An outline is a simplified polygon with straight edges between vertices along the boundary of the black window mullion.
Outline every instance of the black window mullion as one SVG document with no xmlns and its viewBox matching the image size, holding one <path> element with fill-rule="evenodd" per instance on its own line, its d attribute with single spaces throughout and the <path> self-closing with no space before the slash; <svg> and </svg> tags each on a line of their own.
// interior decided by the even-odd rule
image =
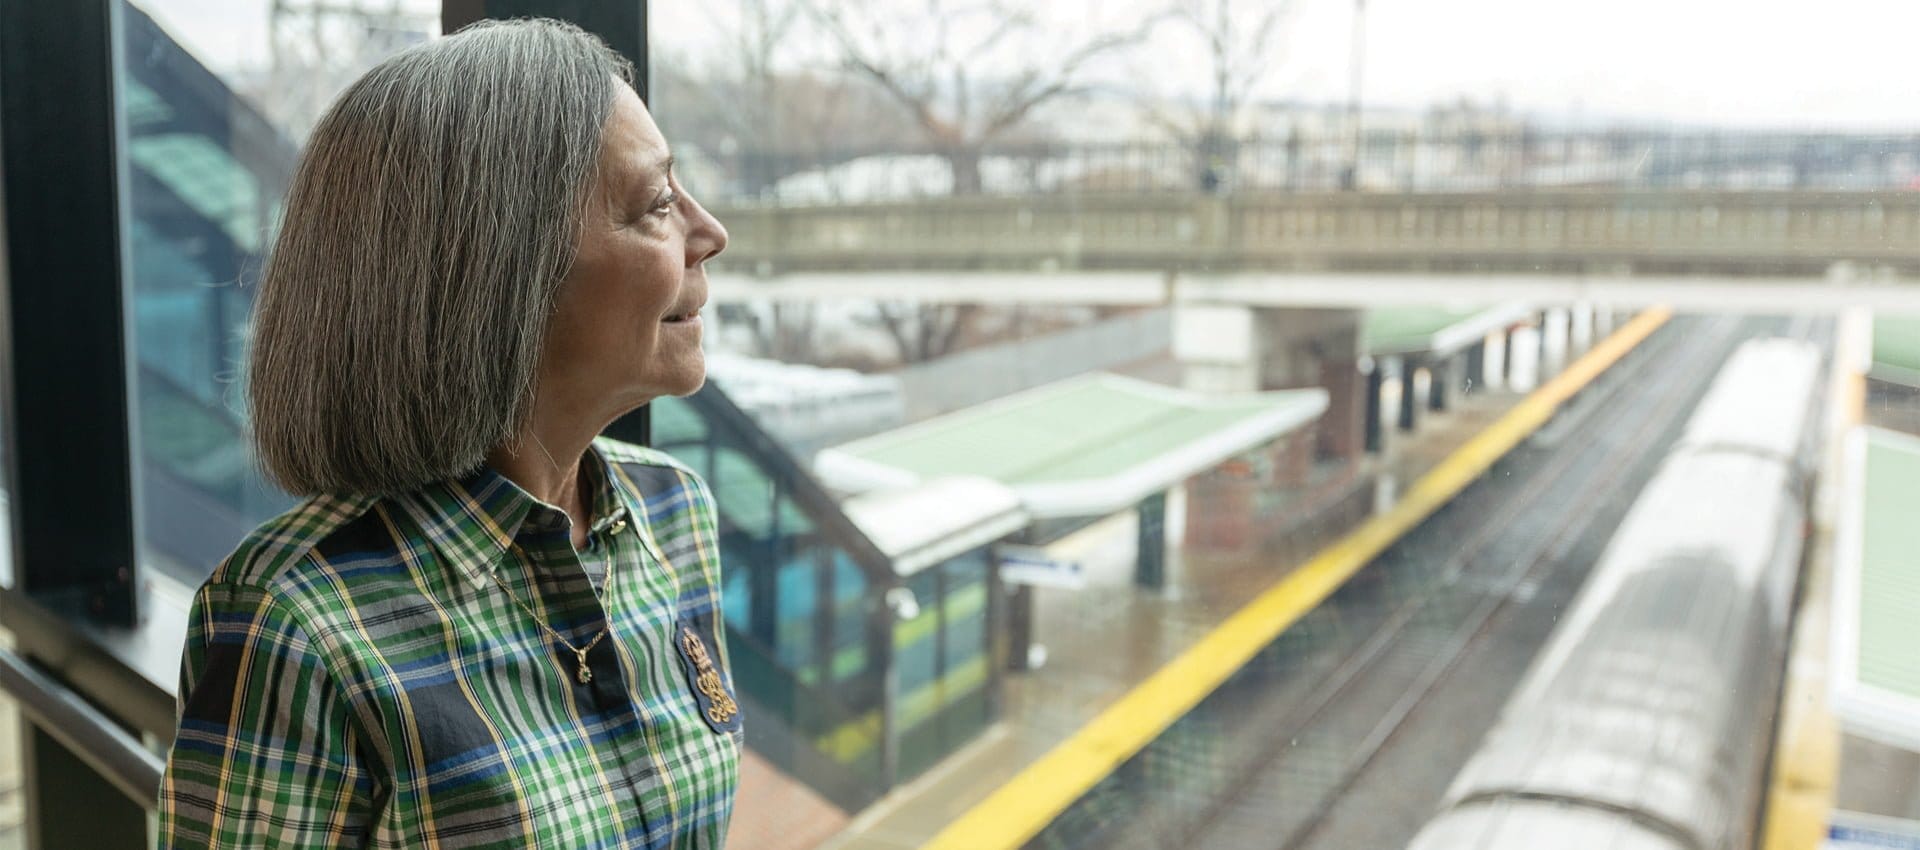
<svg viewBox="0 0 1920 850">
<path fill-rule="evenodd" d="M 120 0 L 78 0 L 59 3 L 0 3 L 0 144 L 4 144 L 6 283 L 13 390 L 13 533 L 17 586 L 57 609 L 81 612 L 107 624 L 134 625 L 133 575 L 136 553 L 135 449 L 130 424 L 131 384 L 130 282 L 126 273 L 124 135 L 117 112 L 116 60 L 121 40 Z"/>
<path fill-rule="evenodd" d="M 442 30 L 448 34 L 475 21 L 487 18 L 543 17 L 567 20 L 598 36 L 612 48 L 633 63 L 636 70 L 635 85 L 643 100 L 648 100 L 649 80 L 647 38 L 647 0 L 442 0 Z"/>
</svg>

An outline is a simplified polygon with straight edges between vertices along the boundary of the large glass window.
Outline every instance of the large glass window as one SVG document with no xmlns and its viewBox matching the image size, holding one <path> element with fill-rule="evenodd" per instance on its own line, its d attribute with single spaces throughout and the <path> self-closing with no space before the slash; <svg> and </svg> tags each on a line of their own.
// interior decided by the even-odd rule
<svg viewBox="0 0 1920 850">
<path fill-rule="evenodd" d="M 1911 95 L 1912 3 L 1867 0 L 1839 9 L 1731 2 L 1567 4 L 1213 0 L 1136 4 L 1068 0 L 719 0 L 652 4 L 650 106 L 676 152 L 681 182 L 730 228 L 729 250 L 706 265 L 708 389 L 651 405 L 653 441 L 706 479 L 717 501 L 728 644 L 755 758 L 742 799 L 800 801 L 735 815 L 782 850 L 832 846 L 1429 848 L 1446 835 L 1494 835 L 1489 802 L 1600 831 L 1657 825 L 1681 843 L 1716 847 L 1767 844 L 1781 776 L 1796 774 L 1798 704 L 1833 710 L 1841 774 L 1832 821 L 1920 835 L 1920 756 L 1887 717 L 1823 695 L 1872 686 L 1903 710 L 1920 704 L 1901 654 L 1920 608 L 1894 591 L 1847 608 L 1868 551 L 1874 587 L 1907 587 L 1900 560 L 1849 518 L 1910 514 L 1885 474 L 1869 494 L 1847 457 L 1856 425 L 1893 459 L 1920 430 L 1920 111 Z M 189 586 L 288 498 L 260 481 L 244 437 L 248 313 L 300 145 L 328 99 L 377 60 L 438 33 L 433 0 L 131 0 L 121 63 L 142 561 Z M 1547 766 L 1651 757 L 1669 782 L 1658 796 L 1543 781 Z"/>
<path fill-rule="evenodd" d="M 1820 554 L 1838 551 L 1816 516 L 1848 418 L 1913 431 L 1920 365 L 1904 366 L 1905 286 L 1920 274 L 1920 112 L 1872 73 L 1898 73 L 1896 27 L 1920 24 L 1904 4 L 1883 0 L 1833 14 L 1731 3 L 1560 8 L 1487 0 L 1447 4 L 1185 0 L 1160 4 L 729 0 L 653 7 L 654 106 L 691 190 L 730 228 L 731 247 L 708 265 L 710 392 L 726 398 L 847 512 L 896 570 L 836 568 L 824 583 L 771 555 L 754 604 L 826 647 L 781 658 L 825 682 L 861 661 L 884 676 L 894 797 L 878 809 L 852 808 L 838 843 L 1002 847 L 1406 847 L 1437 812 L 1473 808 L 1447 796 L 1482 744 L 1530 734 L 1495 722 L 1550 686 L 1527 676 L 1534 662 L 1593 673 L 1578 646 L 1670 670 L 1687 640 L 1724 641 L 1715 658 L 1788 653 L 1792 635 L 1754 624 L 1796 622 L 1786 590 L 1821 586 Z M 1774 730 L 1780 701 L 1728 698 L 1793 686 L 1783 664 L 1731 662 L 1658 701 L 1747 729 Z M 1684 460 L 1740 409 L 1805 438 L 1781 455 L 1786 490 Z M 1708 747 L 1727 755 L 1706 785 L 1765 799 L 1777 740 L 1720 730 L 1661 738 L 1662 758 Z M 1800 541 L 1739 569 L 1771 589 L 1705 596 L 1677 566 L 1783 535 Z M 1803 387 L 1778 363 L 1755 396 L 1803 402 L 1763 415 L 1733 399 L 1744 364 L 1791 349 L 1815 377 Z M 1674 583 L 1603 611 L 1579 608 L 1582 588 L 1615 588 L 1644 569 Z M 1554 626 L 1604 621 L 1644 627 L 1638 638 L 1558 637 Z M 1807 72 L 1815 31 L 1854 46 L 1834 55 L 1845 70 Z M 772 504 L 747 485 L 741 520 Z M 995 526 L 988 504 L 1017 505 L 1020 516 Z M 1710 636 L 1679 636 L 1702 623 L 1740 623 Z M 1612 554 L 1672 545 L 1634 565 Z M 1872 325 L 1873 357 L 1849 353 Z M 1727 27 L 1773 37 L 1726 43 Z M 1721 836 L 1744 847 L 1761 828 Z M 784 606 L 807 598 L 811 622 Z"/>
<path fill-rule="evenodd" d="M 229 2 L 215 15 L 199 3 L 141 0 L 125 7 L 125 52 L 121 66 L 128 148 L 133 331 L 137 365 L 135 419 L 141 448 L 142 558 L 193 585 L 253 526 L 291 505 L 291 499 L 261 481 L 245 439 L 244 360 L 254 289 L 300 145 L 325 104 L 352 79 L 385 55 L 437 34 L 439 6 L 435 2 L 304 4 Z"/>
</svg>

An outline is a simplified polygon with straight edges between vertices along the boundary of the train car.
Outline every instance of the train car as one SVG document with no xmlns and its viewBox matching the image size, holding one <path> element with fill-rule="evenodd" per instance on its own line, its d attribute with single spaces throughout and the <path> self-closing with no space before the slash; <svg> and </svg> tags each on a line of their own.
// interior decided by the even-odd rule
<svg viewBox="0 0 1920 850">
<path fill-rule="evenodd" d="M 1731 357 L 1690 419 L 1680 440 L 1631 508 L 1576 600 L 1474 756 L 1455 779 L 1437 814 L 1409 845 L 1414 850 L 1557 848 L 1564 850 L 1727 850 L 1752 844 L 1795 572 L 1800 560 L 1805 519 L 1807 467 L 1821 382 L 1821 353 L 1809 343 L 1771 338 L 1746 343 Z"/>
</svg>

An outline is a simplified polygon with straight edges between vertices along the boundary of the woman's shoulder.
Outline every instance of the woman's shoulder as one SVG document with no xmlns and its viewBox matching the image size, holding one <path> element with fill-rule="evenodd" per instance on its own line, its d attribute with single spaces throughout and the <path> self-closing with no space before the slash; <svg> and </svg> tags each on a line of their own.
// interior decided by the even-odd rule
<svg viewBox="0 0 1920 850">
<path fill-rule="evenodd" d="M 631 507 L 646 525 L 646 534 L 661 547 L 659 553 L 675 564 L 690 558 L 708 568 L 713 567 L 711 560 L 716 557 L 718 516 L 713 498 L 706 484 L 687 464 L 659 450 L 599 437 L 594 446 L 617 472 L 613 477 L 618 488 L 624 491 Z"/>
<path fill-rule="evenodd" d="M 634 495 L 650 503 L 662 496 L 676 496 L 680 490 L 690 490 L 696 499 L 710 508 L 711 498 L 707 483 L 689 465 L 661 450 L 637 445 L 605 437 L 594 439 L 594 446 L 610 465 L 622 471 L 623 477 L 637 491 Z"/>
<path fill-rule="evenodd" d="M 685 463 L 663 451 L 622 441 L 601 435 L 593 441 L 594 446 L 609 463 L 620 465 L 652 466 L 672 469 L 698 480 L 697 474 Z"/>
<path fill-rule="evenodd" d="M 210 586 L 240 586 L 264 589 L 282 588 L 290 580 L 296 580 L 304 565 L 309 564 L 324 545 L 342 542 L 342 538 L 351 538 L 362 546 L 370 541 L 358 540 L 366 535 L 353 533 L 372 519 L 371 509 L 379 499 L 369 496 L 325 494 L 307 498 L 294 507 L 254 528 L 212 572 L 205 583 Z"/>
</svg>

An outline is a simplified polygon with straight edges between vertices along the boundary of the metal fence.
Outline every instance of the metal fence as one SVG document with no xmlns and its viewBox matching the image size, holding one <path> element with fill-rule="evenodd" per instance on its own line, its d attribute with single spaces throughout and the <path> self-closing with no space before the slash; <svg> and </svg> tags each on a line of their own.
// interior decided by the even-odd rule
<svg viewBox="0 0 1920 850">
<path fill-rule="evenodd" d="M 1550 132 L 1516 129 L 1480 132 L 1373 131 L 1357 147 L 1350 135 L 1325 133 L 1185 146 L 1159 143 L 994 145 L 978 151 L 858 147 L 806 153 L 746 150 L 726 156 L 705 156 L 708 168 L 696 188 L 710 201 L 739 205 L 813 206 L 892 201 L 959 194 L 1028 195 L 1186 191 L 1228 194 L 1250 191 L 1323 191 L 1345 189 L 1403 192 L 1446 192 L 1587 187 L 1617 188 L 1862 190 L 1920 189 L 1920 133 L 1864 135 L 1759 133 Z"/>
<path fill-rule="evenodd" d="M 1110 269 L 1514 271 L 1518 272 L 1599 270 L 1706 274 L 1814 274 L 1844 262 L 1911 272 L 1920 269 L 1920 191 L 1593 189 L 1538 189 L 1473 192 L 1289 192 L 1269 189 L 1214 197 L 1193 192 L 961 197 L 835 206 L 714 206 L 734 237 L 721 266 L 775 273 L 801 271 L 1008 269 L 1106 270 Z"/>
</svg>

